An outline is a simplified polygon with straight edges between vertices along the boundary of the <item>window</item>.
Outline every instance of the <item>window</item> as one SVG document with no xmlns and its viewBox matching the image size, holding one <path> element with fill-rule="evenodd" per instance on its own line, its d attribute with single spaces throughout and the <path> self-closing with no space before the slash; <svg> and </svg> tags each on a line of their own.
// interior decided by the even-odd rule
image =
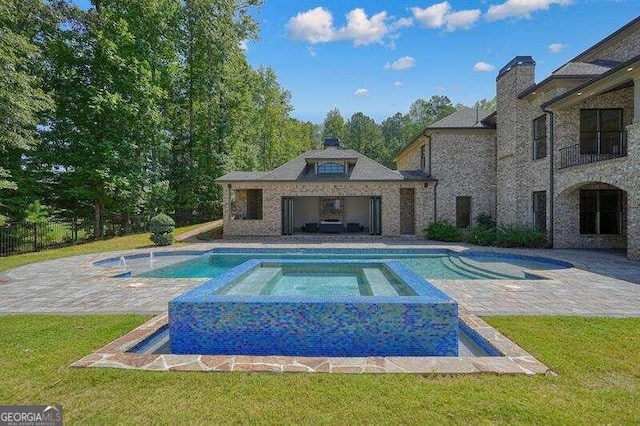
<svg viewBox="0 0 640 426">
<path fill-rule="evenodd" d="M 533 160 L 544 158 L 547 156 L 547 135 L 546 114 L 540 117 L 533 120 Z"/>
<path fill-rule="evenodd" d="M 580 190 L 580 234 L 619 234 L 621 229 L 622 205 L 622 192 L 619 190 L 602 189 L 604 190 Z"/>
<path fill-rule="evenodd" d="M 580 112 L 580 154 L 621 154 L 622 150 L 623 138 L 622 109 L 582 109 Z"/>
<path fill-rule="evenodd" d="M 546 191 L 538 191 L 533 193 L 533 223 L 535 228 L 539 230 L 546 231 L 546 223 L 547 219 L 546 212 Z"/>
<path fill-rule="evenodd" d="M 262 189 L 248 189 L 247 192 L 247 208 L 246 219 L 253 219 L 262 220 Z"/>
<path fill-rule="evenodd" d="M 466 196 L 456 197 L 456 226 L 460 228 L 469 228 L 471 224 L 471 197 Z"/>
<path fill-rule="evenodd" d="M 420 149 L 420 170 L 425 171 L 427 170 L 426 163 L 426 155 L 425 151 L 426 149 L 426 145 L 422 145 Z"/>
<path fill-rule="evenodd" d="M 319 164 L 317 170 L 318 174 L 343 174 L 345 173 L 345 169 L 343 164 L 332 162 L 329 163 Z"/>
</svg>

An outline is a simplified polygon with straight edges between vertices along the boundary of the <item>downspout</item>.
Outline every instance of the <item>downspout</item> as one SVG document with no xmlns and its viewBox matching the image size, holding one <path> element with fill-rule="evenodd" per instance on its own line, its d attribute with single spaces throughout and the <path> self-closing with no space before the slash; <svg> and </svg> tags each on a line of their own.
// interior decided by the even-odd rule
<svg viewBox="0 0 640 426">
<path fill-rule="evenodd" d="M 433 210 L 433 222 L 436 222 L 437 220 L 437 188 L 438 180 L 434 181 L 434 188 L 433 195 L 434 193 Z"/>
<path fill-rule="evenodd" d="M 554 191 L 554 153 L 554 112 L 543 107 L 542 111 L 547 114 L 549 114 L 550 119 L 549 122 L 549 147 L 550 151 L 549 155 L 550 167 L 550 176 L 549 201 L 550 199 L 549 208 L 550 223 L 549 230 L 549 247 L 553 249 L 554 241 L 554 206 L 555 202 Z"/>
</svg>

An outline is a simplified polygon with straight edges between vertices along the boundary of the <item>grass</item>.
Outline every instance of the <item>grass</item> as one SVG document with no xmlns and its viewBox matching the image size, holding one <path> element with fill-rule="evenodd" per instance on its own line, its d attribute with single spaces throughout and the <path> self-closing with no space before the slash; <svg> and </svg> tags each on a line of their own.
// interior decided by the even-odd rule
<svg viewBox="0 0 640 426">
<path fill-rule="evenodd" d="M 150 233 L 138 234 L 96 241 L 84 244 L 79 244 L 62 248 L 5 257 L 0 259 L 0 272 L 20 266 L 41 261 L 85 254 L 118 250 L 123 250 L 147 247 L 153 245 L 149 239 Z M 178 228 L 174 231 L 174 235 L 178 235 L 201 226 L 201 224 L 196 224 Z"/>
<path fill-rule="evenodd" d="M 145 321 L 141 316 L 121 315 L 113 316 L 0 316 L 0 359 L 4 360 L 0 374 L 0 404 L 62 403 L 66 422 L 83 424 L 140 423 L 340 423 L 408 423 L 431 424 L 449 423 L 498 424 L 635 424 L 640 418 L 640 370 L 637 359 L 640 348 L 640 318 L 627 319 L 566 317 L 491 317 L 486 319 L 552 368 L 559 376 L 435 375 L 342 375 L 151 372 L 107 369 L 71 369 L 67 365 Z"/>
</svg>

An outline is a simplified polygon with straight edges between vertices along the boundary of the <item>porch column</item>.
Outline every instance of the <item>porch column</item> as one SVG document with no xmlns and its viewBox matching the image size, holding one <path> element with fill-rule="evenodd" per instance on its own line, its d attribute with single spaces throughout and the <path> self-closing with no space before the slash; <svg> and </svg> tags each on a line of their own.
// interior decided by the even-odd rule
<svg viewBox="0 0 640 426">
<path fill-rule="evenodd" d="M 630 182 L 635 182 L 629 186 L 627 193 L 627 247 L 628 257 L 633 260 L 640 261 L 640 189 L 638 173 L 640 169 L 640 120 L 637 119 L 640 112 L 640 81 L 635 80 L 635 109 L 634 113 L 635 117 L 633 124 L 627 126 L 627 133 L 629 172 L 628 178 Z"/>
</svg>

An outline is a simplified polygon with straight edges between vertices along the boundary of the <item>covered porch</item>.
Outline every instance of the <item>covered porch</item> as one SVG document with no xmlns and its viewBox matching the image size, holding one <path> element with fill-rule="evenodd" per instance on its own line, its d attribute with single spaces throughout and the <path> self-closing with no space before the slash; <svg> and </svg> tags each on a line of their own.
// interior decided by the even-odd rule
<svg viewBox="0 0 640 426">
<path fill-rule="evenodd" d="M 283 225 L 282 230 L 284 235 L 302 234 L 340 234 L 345 233 L 352 234 L 379 235 L 381 231 L 381 209 L 380 197 L 372 196 L 341 196 L 337 197 L 317 196 L 299 196 L 295 197 L 282 197 L 282 219 Z"/>
</svg>

